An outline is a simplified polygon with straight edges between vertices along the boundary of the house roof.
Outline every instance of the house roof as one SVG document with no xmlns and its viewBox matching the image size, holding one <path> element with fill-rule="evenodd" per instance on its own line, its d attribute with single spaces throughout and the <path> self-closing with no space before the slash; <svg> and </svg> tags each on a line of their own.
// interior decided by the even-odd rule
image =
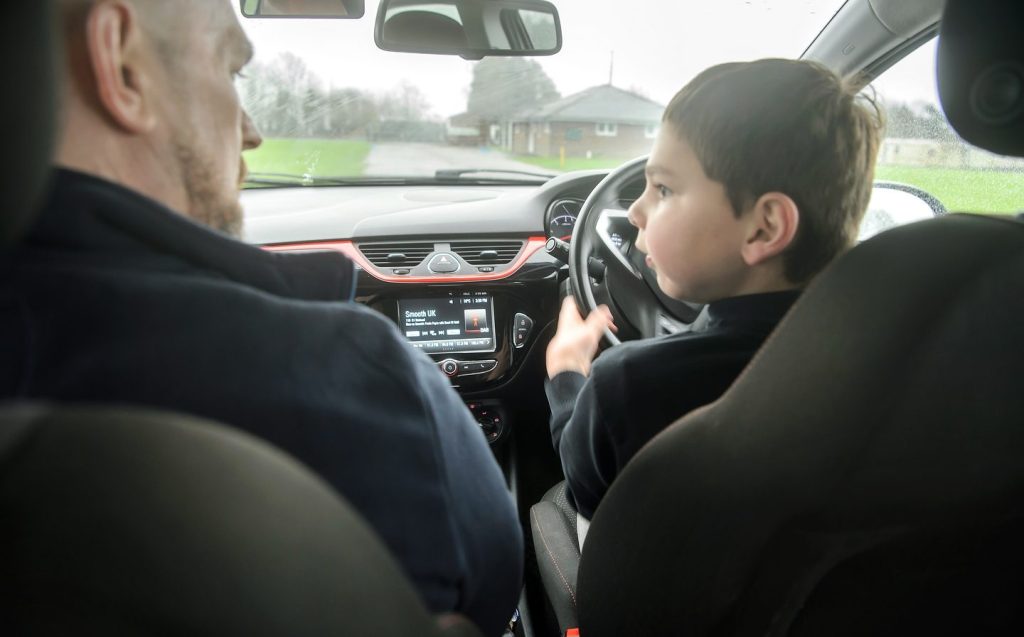
<svg viewBox="0 0 1024 637">
<path fill-rule="evenodd" d="M 632 92 L 607 84 L 589 88 L 513 118 L 520 121 L 572 122 L 634 124 L 655 124 L 661 121 L 664 105 Z"/>
</svg>

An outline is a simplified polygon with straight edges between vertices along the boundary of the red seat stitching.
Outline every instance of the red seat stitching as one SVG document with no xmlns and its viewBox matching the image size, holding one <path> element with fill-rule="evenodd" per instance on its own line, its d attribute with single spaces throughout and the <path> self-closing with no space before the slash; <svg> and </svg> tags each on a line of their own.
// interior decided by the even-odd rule
<svg viewBox="0 0 1024 637">
<path fill-rule="evenodd" d="M 571 598 L 574 608 L 576 605 L 575 594 L 561 570 L 555 557 L 553 552 L 549 548 L 542 526 L 537 521 L 536 511 L 531 510 L 531 517 L 535 524 L 534 525 L 538 530 L 545 549 L 548 553 L 555 567 L 558 574 Z"/>
</svg>

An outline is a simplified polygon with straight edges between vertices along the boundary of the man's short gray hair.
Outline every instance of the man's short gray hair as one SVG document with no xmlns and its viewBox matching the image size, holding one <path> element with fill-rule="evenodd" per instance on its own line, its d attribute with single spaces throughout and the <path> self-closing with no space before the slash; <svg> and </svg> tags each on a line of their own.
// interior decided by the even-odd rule
<svg viewBox="0 0 1024 637">
<path fill-rule="evenodd" d="M 207 22 L 195 13 L 209 8 L 212 0 L 123 0 L 135 7 L 138 11 L 143 29 L 156 45 L 158 52 L 165 61 L 172 64 L 177 60 L 186 35 L 190 27 Z M 100 0 L 58 0 L 65 29 L 79 29 L 87 16 L 87 9 Z"/>
</svg>

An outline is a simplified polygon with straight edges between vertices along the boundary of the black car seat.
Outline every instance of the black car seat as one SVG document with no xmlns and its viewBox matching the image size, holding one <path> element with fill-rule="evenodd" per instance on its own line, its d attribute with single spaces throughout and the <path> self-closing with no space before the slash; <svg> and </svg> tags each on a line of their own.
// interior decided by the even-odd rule
<svg viewBox="0 0 1024 637">
<path fill-rule="evenodd" d="M 432 618 L 391 556 L 365 523 L 325 484 L 296 462 L 257 439 L 215 424 L 179 416 L 125 408 L 84 408 L 10 404 L 0 406 L 0 633 L 14 635 L 380 635 L 479 635 L 464 618 Z M 49 1 L 11 2 L 0 28 L 0 56 L 13 61 L 4 74 L 13 98 L 0 101 L 0 117 L 8 142 L 5 156 L 14 160 L 0 175 L 0 255 L 29 222 L 43 189 L 50 162 L 53 133 L 53 45 Z"/>
<path fill-rule="evenodd" d="M 440 626 L 429 614 L 398 566 L 366 524 L 326 485 L 297 462 L 249 435 L 195 419 L 126 408 L 21 407 L 4 408 L 0 422 L 0 609 L 5 634 L 58 635 L 382 635 L 479 635 L 468 621 L 455 618 Z"/>
<path fill-rule="evenodd" d="M 51 1 L 9 3 L 4 20 L 0 21 L 0 51 L 7 60 L 18 60 L 7 65 L 3 77 L 8 97 L 0 101 L 0 124 L 3 128 L 5 143 L 2 168 L 0 172 L 0 249 L 15 241 L 30 221 L 47 178 L 54 138 L 55 97 L 54 64 L 56 58 L 52 36 Z"/>
<path fill-rule="evenodd" d="M 952 215 L 888 231 L 856 247 L 825 272 L 807 291 L 741 377 L 720 400 L 677 421 L 638 454 L 618 478 L 595 513 L 582 555 L 573 599 L 581 635 L 1024 635 L 1024 398 L 1019 377 L 1024 350 L 1024 224 L 1012 217 Z M 941 26 L 938 62 L 941 100 L 952 124 L 973 144 L 1024 157 L 1024 50 L 1018 42 L 1024 4 L 997 1 L 949 0 Z"/>
</svg>

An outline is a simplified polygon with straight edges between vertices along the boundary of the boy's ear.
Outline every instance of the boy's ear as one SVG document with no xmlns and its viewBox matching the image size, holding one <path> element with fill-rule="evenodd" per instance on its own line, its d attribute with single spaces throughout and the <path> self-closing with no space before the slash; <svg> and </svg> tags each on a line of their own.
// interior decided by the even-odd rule
<svg viewBox="0 0 1024 637">
<path fill-rule="evenodd" d="M 799 209 L 790 196 L 778 192 L 770 192 L 762 195 L 746 215 L 749 221 L 747 234 L 741 252 L 743 258 L 747 265 L 752 266 L 762 263 L 780 254 L 790 246 L 796 234 L 799 223 Z"/>
</svg>

